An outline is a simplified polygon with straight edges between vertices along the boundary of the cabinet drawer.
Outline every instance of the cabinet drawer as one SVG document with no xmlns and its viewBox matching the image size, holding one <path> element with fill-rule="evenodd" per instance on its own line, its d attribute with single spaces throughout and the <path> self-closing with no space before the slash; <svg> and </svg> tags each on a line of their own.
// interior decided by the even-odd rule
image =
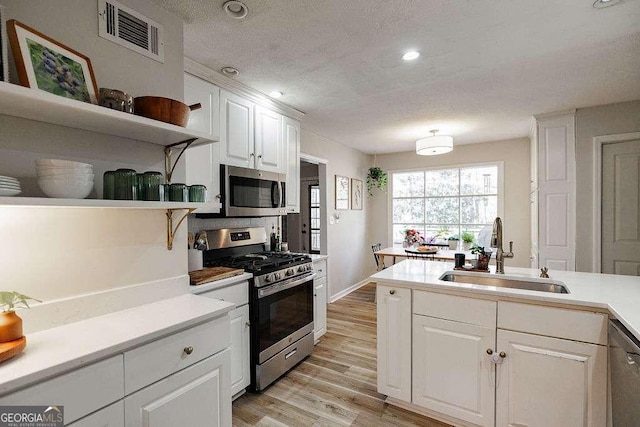
<svg viewBox="0 0 640 427">
<path fill-rule="evenodd" d="M 316 278 L 326 277 L 326 273 L 327 265 L 326 260 L 319 260 L 321 261 L 317 261 L 313 262 L 314 269 L 316 273 Z"/>
<path fill-rule="evenodd" d="M 123 367 L 122 354 L 73 371 L 0 398 L 0 406 L 13 405 L 55 405 L 64 406 L 64 423 L 69 423 L 123 398 L 124 394 Z"/>
<path fill-rule="evenodd" d="M 234 303 L 237 307 L 248 303 L 249 286 L 247 280 L 242 282 L 200 294 L 198 295 L 206 297 Z"/>
<path fill-rule="evenodd" d="M 230 346 L 230 325 L 229 316 L 226 315 L 155 341 L 124 353 L 125 391 L 127 395 L 171 374 L 185 368 Z M 187 347 L 192 349 L 191 354 L 187 354 Z"/>
<path fill-rule="evenodd" d="M 488 327 L 492 328 L 496 328 L 496 302 L 471 298 L 442 294 L 420 291 L 414 291 L 413 306 L 413 313 L 448 320 Z"/>
<path fill-rule="evenodd" d="M 81 419 L 71 424 L 68 424 L 69 427 L 124 427 L 124 402 L 121 400 L 107 407 Z"/>
<path fill-rule="evenodd" d="M 500 301 L 498 305 L 498 328 L 573 340 L 603 345 L 607 345 L 607 315 L 600 313 L 566 309 Z"/>
</svg>

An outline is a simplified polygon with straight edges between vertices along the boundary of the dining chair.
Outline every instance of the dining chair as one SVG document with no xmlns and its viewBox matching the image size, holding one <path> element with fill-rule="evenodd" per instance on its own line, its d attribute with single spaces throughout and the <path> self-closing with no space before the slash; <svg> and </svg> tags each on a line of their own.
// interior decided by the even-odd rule
<svg viewBox="0 0 640 427">
<path fill-rule="evenodd" d="M 380 263 L 379 257 L 374 253 L 382 249 L 382 247 L 381 243 L 377 243 L 373 245 L 372 244 L 372 249 L 374 258 L 376 263 L 377 270 L 380 270 L 386 268 L 386 267 L 383 262 L 381 268 Z"/>
<path fill-rule="evenodd" d="M 408 258 L 411 259 L 436 260 L 434 254 L 422 253 L 421 253 L 417 251 L 412 251 L 405 249 L 405 253 L 406 253 Z"/>
</svg>

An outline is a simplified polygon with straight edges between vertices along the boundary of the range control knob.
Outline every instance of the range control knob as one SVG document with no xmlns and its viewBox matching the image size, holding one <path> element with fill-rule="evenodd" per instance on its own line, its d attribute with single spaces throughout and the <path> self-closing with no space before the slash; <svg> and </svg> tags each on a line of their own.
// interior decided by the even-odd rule
<svg viewBox="0 0 640 427">
<path fill-rule="evenodd" d="M 287 276 L 292 276 L 294 274 L 294 270 L 291 268 L 292 269 L 288 269 L 285 274 Z"/>
<path fill-rule="evenodd" d="M 274 276 L 275 280 L 280 280 L 281 278 L 281 274 L 279 272 L 275 272 L 273 276 Z"/>
<path fill-rule="evenodd" d="M 271 283 L 273 280 L 273 275 L 271 274 L 265 276 L 265 280 L 267 283 Z"/>
<path fill-rule="evenodd" d="M 297 270 L 297 272 L 301 273 L 305 271 L 305 267 L 303 266 L 299 266 Z"/>
</svg>

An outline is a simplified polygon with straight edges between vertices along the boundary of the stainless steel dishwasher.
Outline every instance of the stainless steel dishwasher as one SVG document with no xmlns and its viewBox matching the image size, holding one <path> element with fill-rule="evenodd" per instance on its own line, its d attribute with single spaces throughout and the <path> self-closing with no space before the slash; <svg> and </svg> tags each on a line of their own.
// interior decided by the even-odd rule
<svg viewBox="0 0 640 427">
<path fill-rule="evenodd" d="M 609 325 L 609 354 L 611 377 L 612 409 L 612 415 L 613 427 L 636 427 L 640 425 L 640 341 L 633 336 L 618 320 L 610 320 Z"/>
</svg>

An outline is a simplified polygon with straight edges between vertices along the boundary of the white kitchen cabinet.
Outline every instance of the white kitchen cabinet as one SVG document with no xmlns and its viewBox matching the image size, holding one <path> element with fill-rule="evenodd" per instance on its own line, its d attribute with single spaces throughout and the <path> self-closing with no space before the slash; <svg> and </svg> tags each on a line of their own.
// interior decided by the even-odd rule
<svg viewBox="0 0 640 427">
<path fill-rule="evenodd" d="M 261 170 L 279 173 L 286 173 L 286 166 L 283 162 L 283 134 L 282 115 L 260 106 L 255 106 L 255 168 Z"/>
<path fill-rule="evenodd" d="M 230 350 L 227 349 L 157 382 L 125 398 L 125 427 L 136 427 L 215 426 L 230 426 L 232 418 L 231 413 L 230 374 L 229 370 L 230 362 Z"/>
<path fill-rule="evenodd" d="M 314 287 L 314 342 L 317 343 L 321 337 L 326 333 L 327 329 L 327 263 L 326 259 L 323 259 L 314 261 L 314 270 L 316 274 L 313 285 Z"/>
<path fill-rule="evenodd" d="M 232 282 L 213 290 L 201 292 L 197 288 L 191 291 L 201 296 L 229 302 L 236 304 L 236 308 L 229 313 L 230 321 L 230 353 L 231 365 L 230 369 L 231 395 L 235 398 L 239 397 L 250 384 L 250 324 L 248 300 L 249 296 L 249 284 L 245 279 L 238 282 Z"/>
<path fill-rule="evenodd" d="M 212 141 L 219 141 L 220 135 L 220 89 L 216 86 L 210 83 L 186 73 L 184 76 L 184 104 L 191 105 L 201 103 L 201 109 L 190 112 L 187 128 L 208 135 Z"/>
<path fill-rule="evenodd" d="M 495 329 L 487 327 L 417 315 L 413 315 L 413 346 L 412 402 L 429 410 L 482 426 L 493 426 L 494 418 L 495 391 L 493 381 L 494 367 L 487 350 L 493 353 L 495 341 Z"/>
<path fill-rule="evenodd" d="M 252 102 L 230 92 L 222 90 L 220 94 L 220 160 L 223 164 L 249 168 L 255 168 L 255 158 L 256 154 L 254 146 L 254 111 L 255 107 Z"/>
<path fill-rule="evenodd" d="M 411 325 L 412 321 L 411 308 L 411 290 L 404 288 L 378 285 L 376 290 L 377 312 L 377 386 L 378 392 L 411 403 L 411 381 L 412 369 L 411 362 L 412 354 L 411 350 L 412 342 Z"/>
<path fill-rule="evenodd" d="M 286 156 L 283 162 L 286 166 L 286 207 L 287 213 L 300 213 L 300 122 L 283 116 L 283 152 Z"/>
<path fill-rule="evenodd" d="M 111 405 L 68 425 L 70 427 L 124 427 L 124 402 L 121 400 Z"/>
<path fill-rule="evenodd" d="M 246 304 L 230 312 L 231 342 L 231 393 L 234 397 L 245 390 L 250 383 L 250 331 L 249 306 Z"/>
<path fill-rule="evenodd" d="M 506 354 L 497 371 L 496 426 L 606 426 L 607 368 L 607 347 L 593 344 L 502 330 L 497 331 L 497 348 Z"/>
</svg>

